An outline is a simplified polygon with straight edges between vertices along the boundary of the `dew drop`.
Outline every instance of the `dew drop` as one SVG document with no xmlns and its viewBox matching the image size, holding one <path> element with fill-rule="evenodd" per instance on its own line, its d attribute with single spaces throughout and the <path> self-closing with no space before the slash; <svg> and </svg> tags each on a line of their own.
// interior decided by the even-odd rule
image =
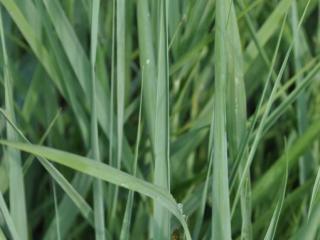
<svg viewBox="0 0 320 240">
<path fill-rule="evenodd" d="M 150 63 L 150 59 L 147 59 L 146 62 L 147 65 L 151 64 Z"/>
</svg>

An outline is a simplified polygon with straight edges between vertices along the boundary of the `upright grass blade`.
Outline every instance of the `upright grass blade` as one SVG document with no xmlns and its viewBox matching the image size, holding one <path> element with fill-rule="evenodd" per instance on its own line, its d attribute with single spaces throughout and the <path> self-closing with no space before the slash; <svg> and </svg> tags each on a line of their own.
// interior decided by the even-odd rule
<svg viewBox="0 0 320 240">
<path fill-rule="evenodd" d="M 76 205 L 74 203 L 66 192 L 59 203 L 58 209 L 61 222 L 60 227 L 60 233 L 62 240 L 70 233 L 70 229 L 75 225 L 75 221 L 79 212 L 82 210 Z M 71 182 L 72 186 L 78 191 L 81 196 L 87 196 L 92 185 L 92 177 L 85 175 L 81 173 L 76 173 Z M 55 238 L 56 234 L 56 222 L 54 218 L 53 218 L 46 231 L 43 236 L 43 240 L 50 240 Z"/>
<path fill-rule="evenodd" d="M 169 148 L 169 77 L 168 70 L 169 66 L 168 57 L 168 37 L 167 14 L 167 0 L 160 0 L 158 5 L 159 27 L 159 37 L 157 74 L 156 89 L 156 100 L 154 134 L 154 155 L 155 159 L 154 180 L 155 184 L 162 187 L 170 192 L 170 171 Z M 153 230 L 154 238 L 159 240 L 164 239 L 170 239 L 170 215 L 168 211 L 162 207 L 160 202 L 156 201 L 154 203 L 154 217 L 155 221 Z"/>
<path fill-rule="evenodd" d="M 116 61 L 115 56 L 116 46 L 115 48 L 116 40 L 116 0 L 112 0 L 112 38 L 111 61 L 111 68 L 110 91 L 110 105 L 109 107 L 110 111 L 109 118 L 109 122 L 108 126 L 110 134 L 109 143 L 109 150 L 108 154 L 109 160 L 109 165 L 115 167 L 117 166 L 116 159 L 117 158 L 114 158 L 113 150 L 114 140 L 114 130 L 113 132 L 114 126 L 114 89 L 115 75 Z M 111 204 L 108 208 L 108 218 L 110 223 L 111 223 L 109 227 L 112 231 L 113 227 L 111 222 L 114 216 L 115 212 L 115 207 L 116 203 L 115 200 L 116 194 L 115 192 L 119 190 L 116 190 L 113 185 L 109 185 L 108 192 L 108 199 Z"/>
<path fill-rule="evenodd" d="M 149 9 L 149 1 L 145 0 L 137 0 L 137 10 L 139 41 L 139 45 L 144 47 L 140 47 L 140 63 L 142 74 L 144 77 L 144 89 L 143 93 L 144 107 L 144 113 L 149 131 L 152 144 L 154 141 L 155 115 L 153 110 L 156 104 L 156 90 L 154 86 L 154 79 L 156 79 L 155 57 L 154 56 L 153 37 L 151 29 L 151 21 Z"/>
<path fill-rule="evenodd" d="M 259 114 L 258 112 L 261 108 L 266 96 L 267 90 L 269 86 L 271 78 L 271 76 L 276 60 L 276 58 L 278 54 L 281 40 L 283 35 L 285 23 L 286 21 L 286 16 L 283 21 L 279 36 L 277 42 L 274 52 L 271 66 L 272 66 L 270 70 L 269 69 L 269 74 L 267 80 L 263 89 L 263 91 L 257 107 L 258 111 L 254 114 L 253 119 L 250 124 L 250 127 L 246 135 L 246 137 L 242 142 L 241 147 L 237 155 L 236 163 L 234 169 L 239 168 L 239 163 L 242 159 L 246 159 L 248 163 L 248 159 L 244 157 L 245 150 L 248 145 L 249 147 L 249 143 L 250 137 L 253 134 L 254 128 L 258 120 Z M 231 184 L 231 191 L 234 188 L 236 180 L 234 179 Z M 257 145 L 257 141 L 258 141 L 256 134 L 255 136 L 255 140 L 253 141 L 256 141 L 255 145 Z M 233 209 L 236 206 L 235 203 Z M 236 174 L 232 174 L 231 176 L 235 175 Z M 249 158 L 250 156 L 250 151 L 249 153 Z M 237 200 L 237 195 L 236 197 L 236 202 Z M 240 182 L 241 184 L 241 180 L 240 178 Z"/>
<path fill-rule="evenodd" d="M 313 60 L 303 68 L 304 72 L 309 72 L 300 85 L 296 87 L 276 109 L 271 113 L 267 120 L 266 126 L 264 131 L 267 131 L 272 126 L 274 126 L 278 119 L 288 110 L 291 105 L 297 98 L 300 92 L 305 89 L 309 86 L 314 82 L 314 76 L 318 73 L 320 64 L 313 65 L 312 62 L 316 63 L 317 59 L 317 57 Z M 192 142 L 184 141 L 185 143 L 181 145 L 178 151 L 173 148 L 173 162 L 178 156 L 178 159 L 182 159 L 200 144 L 206 135 L 206 128 L 203 128 L 203 134 L 199 134 L 199 136 L 195 139 L 194 137 Z M 201 126 L 205 126 L 210 123 L 209 110 L 212 104 L 212 99 L 206 105 L 199 116 L 195 120 L 191 127 L 189 135 L 199 130 L 198 128 Z M 280 97 L 279 93 L 282 91 L 285 91 L 290 88 L 296 79 L 297 75 L 292 78 L 284 85 L 279 90 L 275 99 L 276 100 Z M 234 183 L 235 170 L 235 166 L 238 166 L 239 159 L 238 156 L 236 162 L 237 165 L 234 165 L 232 169 L 231 174 L 232 183 Z M 260 113 L 254 115 L 261 116 L 265 109 L 265 104 L 258 107 Z M 300 70 L 298 74 L 303 74 Z M 255 116 L 250 118 L 252 119 L 256 117 Z M 249 140 L 247 137 L 245 141 Z M 179 162 L 181 160 L 176 160 Z M 178 139 L 177 145 L 179 141 Z M 252 122 L 252 120 L 249 121 Z"/>
<path fill-rule="evenodd" d="M 116 80 L 117 112 L 117 158 L 116 167 L 120 170 L 121 166 L 123 146 L 123 132 L 124 118 L 125 84 L 125 71 L 126 55 L 125 28 L 126 24 L 125 12 L 126 4 L 125 0 L 116 1 L 116 44 L 117 42 L 116 49 Z M 114 219 L 115 215 L 118 198 L 118 188 L 116 187 L 113 200 L 112 207 L 111 219 Z"/>
<path fill-rule="evenodd" d="M 99 21 L 99 16 L 100 0 L 95 0 L 92 2 L 91 25 L 91 52 L 90 56 L 91 68 L 91 146 L 93 154 L 93 158 L 97 161 L 100 161 L 99 144 L 98 129 L 96 99 L 96 75 L 95 71 L 96 63 L 96 57 L 98 37 Z M 102 180 L 96 179 L 93 184 L 94 210 L 95 237 L 96 240 L 105 240 L 105 230 L 104 232 L 105 225 L 103 191 Z"/>
<path fill-rule="evenodd" d="M 319 167 L 317 174 L 312 191 L 312 193 L 309 206 L 308 213 L 308 219 L 310 219 L 310 217 L 313 211 L 314 206 L 315 208 L 316 201 L 319 197 L 320 181 L 320 169 Z"/>
<path fill-rule="evenodd" d="M 3 217 L 8 228 L 10 232 L 11 236 L 13 240 L 19 240 L 21 239 L 17 231 L 16 226 L 14 223 L 4 199 L 2 194 L 0 191 L 0 211 L 1 209 L 0 215 L 2 212 Z"/>
<path fill-rule="evenodd" d="M 90 73 L 91 73 L 89 60 L 84 51 L 75 32 L 67 18 L 61 6 L 59 1 L 53 0 L 54 1 L 44 1 L 46 7 L 57 34 L 75 74 L 82 89 L 89 100 L 91 95 L 90 90 Z M 114 139 L 117 139 L 117 136 L 109 132 L 108 117 L 109 104 L 105 104 L 109 102 L 108 96 L 105 96 L 102 90 L 100 81 L 96 81 L 97 88 L 96 89 L 96 97 L 97 117 L 99 124 L 104 132 L 109 138 L 112 135 Z M 133 158 L 131 151 L 125 138 L 123 138 L 123 155 L 126 156 L 124 163 L 126 168 L 129 169 L 131 168 L 130 162 Z M 111 147 L 116 148 L 116 144 Z M 59 22 L 54 20 L 59 19 Z"/>
<path fill-rule="evenodd" d="M 292 8 L 291 15 L 291 23 L 294 37 L 296 40 L 294 44 L 293 50 L 294 60 L 294 66 L 296 72 L 300 70 L 305 57 L 305 51 L 301 39 L 301 33 L 298 28 L 298 13 L 297 4 L 296 0 L 293 0 L 291 10 Z M 308 98 L 306 91 L 302 91 L 299 96 L 297 100 L 296 106 L 297 114 L 297 125 L 299 135 L 303 134 L 308 126 L 308 108 L 305 106 L 308 106 L 307 98 Z M 300 184 L 304 182 L 312 172 L 312 157 L 308 151 L 300 158 L 299 162 Z M 297 86 L 302 85 L 302 77 L 298 77 L 296 82 Z M 307 210 L 305 204 L 304 205 L 303 210 Z"/>
<path fill-rule="evenodd" d="M 227 54 L 228 58 L 228 65 L 226 106 L 227 108 L 226 113 L 227 129 L 229 148 L 231 162 L 235 162 L 237 155 L 240 151 L 241 145 L 245 138 L 246 132 L 247 112 L 246 105 L 246 92 L 244 82 L 243 59 L 241 47 L 241 43 L 234 5 L 231 2 L 230 12 L 227 25 L 227 44 L 228 50 Z M 250 174 L 248 173 L 245 180 L 244 187 L 241 191 L 240 195 L 242 223 L 241 239 L 249 240 L 252 239 L 251 212 L 251 191 Z M 246 156 L 243 159 L 239 164 L 239 181 L 244 168 Z M 245 149 L 245 156 L 247 153 L 247 149 Z"/>
<path fill-rule="evenodd" d="M 284 202 L 286 189 L 287 185 L 288 175 L 288 163 L 287 148 L 286 148 L 285 152 L 287 164 L 286 163 L 285 173 L 283 177 L 282 184 L 281 189 L 280 187 L 279 199 L 277 203 L 272 217 L 265 236 L 264 239 L 265 240 L 273 240 L 275 235 L 276 229 L 280 216 L 282 208 Z"/>
<path fill-rule="evenodd" d="M 122 150 L 123 136 L 124 114 L 125 87 L 125 67 L 126 57 L 125 28 L 125 24 L 126 20 L 125 16 L 126 0 L 116 0 L 116 40 L 117 44 L 116 53 L 116 68 L 117 90 L 117 138 L 118 142 L 117 143 L 117 168 L 121 168 Z"/>
<path fill-rule="evenodd" d="M 22 151 L 26 151 L 35 155 L 40 156 L 78 171 L 97 178 L 117 185 L 130 190 L 138 192 L 149 197 L 158 202 L 175 216 L 177 217 L 185 232 L 187 240 L 191 240 L 189 229 L 176 201 L 168 191 L 163 188 L 132 176 L 124 172 L 97 161 L 74 154 L 47 147 L 40 146 L 15 142 L 11 142 L 4 140 L 0 140 L 0 144 L 14 147 Z"/>
<path fill-rule="evenodd" d="M 57 239 L 86 239 L 90 238 L 121 239 L 184 239 L 180 220 L 190 240 L 186 222 L 192 227 L 192 239 L 236 240 L 306 238 L 317 239 L 319 233 L 317 215 L 319 177 L 314 177 L 320 154 L 319 141 L 320 126 L 319 61 L 319 0 L 311 0 L 305 13 L 304 8 L 308 1 L 286 0 L 214 0 L 178 0 L 94 1 L 82 0 L 0 0 L 0 4 L 6 9 L 3 20 L 10 74 L 13 80 L 15 124 L 5 108 L 5 63 L 0 56 L 0 135 L 12 144 L 18 143 L 7 139 L 5 126 L 10 125 L 26 148 L 40 155 L 22 153 L 24 184 L 27 188 L 28 238 Z M 7 149 L 21 150 L 0 144 L 0 187 L 9 210 L 9 172 L 5 170 Z M 311 154 L 310 171 L 305 171 L 305 182 L 299 185 L 299 158 L 306 153 Z M 13 239 L 8 223 L 0 210 L 0 238 Z M 96 182 L 101 182 L 103 187 L 99 204 L 106 209 L 94 212 Z M 283 178 L 286 167 L 290 172 L 288 179 L 288 194 L 284 198 Z M 290 148 L 285 153 L 282 136 L 289 136 Z M 60 187 L 52 195 L 51 180 Z M 46 159 L 44 155 L 73 168 L 69 168 Z M 297 105 L 302 96 L 306 97 L 305 107 Z M 61 116 L 55 120 L 54 115 L 61 107 Z M 298 23 L 301 15 L 306 19 L 303 24 Z M 38 142 L 38 147 L 29 144 Z M 285 18 L 289 10 L 289 21 Z M 44 144 L 52 148 L 39 147 Z M 170 217 L 177 214 L 180 219 Z"/>
<path fill-rule="evenodd" d="M 90 74 L 91 74 L 89 61 L 77 37 L 60 4 L 57 0 L 45 0 L 44 3 L 53 24 L 60 40 L 62 43 L 63 47 L 72 67 L 73 68 L 78 79 L 79 83 L 87 95 L 90 96 Z"/>
<path fill-rule="evenodd" d="M 10 210 L 13 221 L 20 236 L 22 240 L 28 238 L 28 232 L 27 217 L 26 208 L 25 191 L 23 173 L 21 163 L 21 159 L 20 152 L 9 147 L 6 151 L 6 162 L 8 167 L 9 177 Z M 2 10 L 0 7 L 0 26 L 1 42 L 2 52 L 4 67 L 4 74 L 5 104 L 6 109 L 11 119 L 15 122 L 14 100 L 13 93 L 13 79 L 11 73 L 11 68 L 8 57 L 2 20 Z M 17 136 L 15 131 L 9 123 L 7 123 L 6 130 L 7 135 L 7 139 L 13 140 L 17 140 Z"/>
<path fill-rule="evenodd" d="M 284 59 L 282 63 L 281 68 L 278 75 L 271 92 L 269 99 L 267 100 L 267 104 L 266 109 L 262 117 L 252 145 L 252 147 L 250 150 L 248 158 L 243 172 L 241 178 L 236 195 L 232 210 L 233 213 L 237 202 L 240 190 L 243 186 L 245 175 L 247 173 L 252 161 L 259 142 L 261 138 L 261 136 L 265 123 L 265 122 L 270 111 L 274 100 L 274 96 L 277 89 L 279 85 L 280 80 L 282 77 L 286 66 L 293 47 L 294 41 L 295 43 L 296 38 L 295 37 L 293 41 L 290 45 L 287 51 Z M 298 25 L 298 29 L 300 28 L 305 16 L 307 10 L 310 3 L 310 0 L 308 0 L 304 9 L 304 11 L 301 17 Z M 271 68 L 269 73 L 268 80 L 268 82 L 270 78 L 272 73 L 272 68 Z"/>
<path fill-rule="evenodd" d="M 55 215 L 56 231 L 56 238 L 57 240 L 61 240 L 60 223 L 60 217 L 58 209 L 58 205 L 57 196 L 56 187 L 54 181 L 52 181 L 52 187 L 54 202 Z"/>
<path fill-rule="evenodd" d="M 228 52 L 226 42 L 227 36 L 226 28 L 228 25 L 228 11 L 233 1 L 216 0 L 216 20 L 215 43 L 215 82 L 214 105 L 213 154 L 213 171 L 212 196 L 213 200 L 212 213 L 212 238 L 215 239 L 227 240 L 231 239 L 231 223 L 230 208 L 228 174 L 227 138 L 226 127 L 226 98 L 227 76 Z"/>
<path fill-rule="evenodd" d="M 58 78 L 61 83 L 63 89 L 61 93 L 71 105 L 76 116 L 76 120 L 80 128 L 82 136 L 87 146 L 90 142 L 90 123 L 85 114 L 84 109 L 79 100 L 79 97 L 77 96 L 81 90 L 80 86 L 78 86 L 77 82 L 72 72 L 72 69 L 65 66 L 70 66 L 67 58 L 66 58 L 58 38 L 57 36 L 52 34 L 52 26 L 49 15 L 47 12 L 43 1 L 37 0 L 36 2 L 38 10 L 41 14 L 44 31 L 49 36 L 49 44 L 48 48 L 50 53 L 53 53 L 53 58 L 52 63 L 57 72 L 58 76 L 53 76 Z M 49 99 L 49 103 L 51 102 Z M 87 100 L 87 98 L 84 99 Z"/>
<path fill-rule="evenodd" d="M 199 239 L 200 231 L 203 223 L 203 219 L 204 215 L 206 202 L 208 193 L 209 183 L 211 179 L 210 177 L 211 175 L 212 164 L 212 160 L 213 158 L 211 157 L 212 151 L 209 156 L 209 161 L 208 170 L 205 182 L 204 187 L 202 192 L 200 209 L 198 210 L 196 223 L 194 228 L 193 235 L 193 239 Z M 213 128 L 213 124 L 211 127 Z M 210 139 L 212 138 L 211 136 Z"/>
<path fill-rule="evenodd" d="M 128 197 L 125 210 L 125 214 L 123 220 L 120 236 L 120 240 L 129 240 L 129 236 L 131 223 L 132 219 L 132 212 L 134 196 L 134 192 L 133 191 L 129 191 Z M 139 111 L 138 124 L 136 141 L 134 162 L 133 167 L 133 176 L 136 176 L 139 154 L 139 148 L 141 136 L 142 128 L 142 109 L 143 97 L 142 99 L 143 93 L 142 95 L 143 89 L 143 75 L 141 78 L 141 87 L 140 102 Z"/>
</svg>

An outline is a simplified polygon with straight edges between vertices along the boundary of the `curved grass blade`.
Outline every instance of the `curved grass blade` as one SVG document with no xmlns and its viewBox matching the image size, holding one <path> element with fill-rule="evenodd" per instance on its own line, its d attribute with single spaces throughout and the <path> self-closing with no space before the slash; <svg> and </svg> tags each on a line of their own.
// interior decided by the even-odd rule
<svg viewBox="0 0 320 240">
<path fill-rule="evenodd" d="M 147 196 L 160 203 L 174 215 L 179 220 L 185 231 L 187 240 L 191 240 L 190 233 L 186 222 L 181 212 L 180 211 L 177 203 L 170 193 L 163 188 L 139 179 L 119 170 L 97 161 L 93 161 L 91 159 L 74 154 L 58 150 L 52 148 L 34 145 L 15 142 L 11 142 L 4 140 L 0 140 L 0 144 L 16 148 L 23 151 L 39 156 L 86 174 L 111 183 Z"/>
<path fill-rule="evenodd" d="M 38 156 L 38 159 L 41 164 L 49 173 L 52 177 L 66 193 L 78 208 L 84 217 L 86 219 L 87 219 L 90 224 L 92 224 L 92 210 L 91 208 L 82 197 L 73 187 L 63 175 L 55 168 L 53 164 L 48 161 L 44 158 L 39 158 Z M 12 121 L 6 113 L 0 108 L 1 114 L 5 117 L 7 121 L 11 126 L 19 135 L 25 142 L 30 143 L 30 142 L 22 132 Z"/>
</svg>

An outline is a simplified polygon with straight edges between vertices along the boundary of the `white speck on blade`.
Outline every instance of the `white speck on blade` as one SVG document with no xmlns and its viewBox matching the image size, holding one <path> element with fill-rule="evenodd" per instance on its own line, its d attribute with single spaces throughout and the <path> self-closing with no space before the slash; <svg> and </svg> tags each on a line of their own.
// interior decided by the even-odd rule
<svg viewBox="0 0 320 240">
<path fill-rule="evenodd" d="M 150 63 L 150 59 L 147 59 L 146 62 L 147 65 L 151 64 Z"/>
<path fill-rule="evenodd" d="M 180 212 L 182 213 L 183 211 L 183 204 L 182 203 L 178 203 L 177 205 Z"/>
</svg>

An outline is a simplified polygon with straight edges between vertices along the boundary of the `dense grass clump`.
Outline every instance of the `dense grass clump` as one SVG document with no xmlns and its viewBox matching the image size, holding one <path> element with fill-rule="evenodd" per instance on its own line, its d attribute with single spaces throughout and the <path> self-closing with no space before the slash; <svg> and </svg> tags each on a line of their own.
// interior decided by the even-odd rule
<svg viewBox="0 0 320 240">
<path fill-rule="evenodd" d="M 0 0 L 0 209 L 0 240 L 57 239 L 134 239 L 206 239 L 221 240 L 286 239 L 307 240 L 320 239 L 320 50 L 320 0 L 314 0 L 121 0 Z"/>
</svg>

